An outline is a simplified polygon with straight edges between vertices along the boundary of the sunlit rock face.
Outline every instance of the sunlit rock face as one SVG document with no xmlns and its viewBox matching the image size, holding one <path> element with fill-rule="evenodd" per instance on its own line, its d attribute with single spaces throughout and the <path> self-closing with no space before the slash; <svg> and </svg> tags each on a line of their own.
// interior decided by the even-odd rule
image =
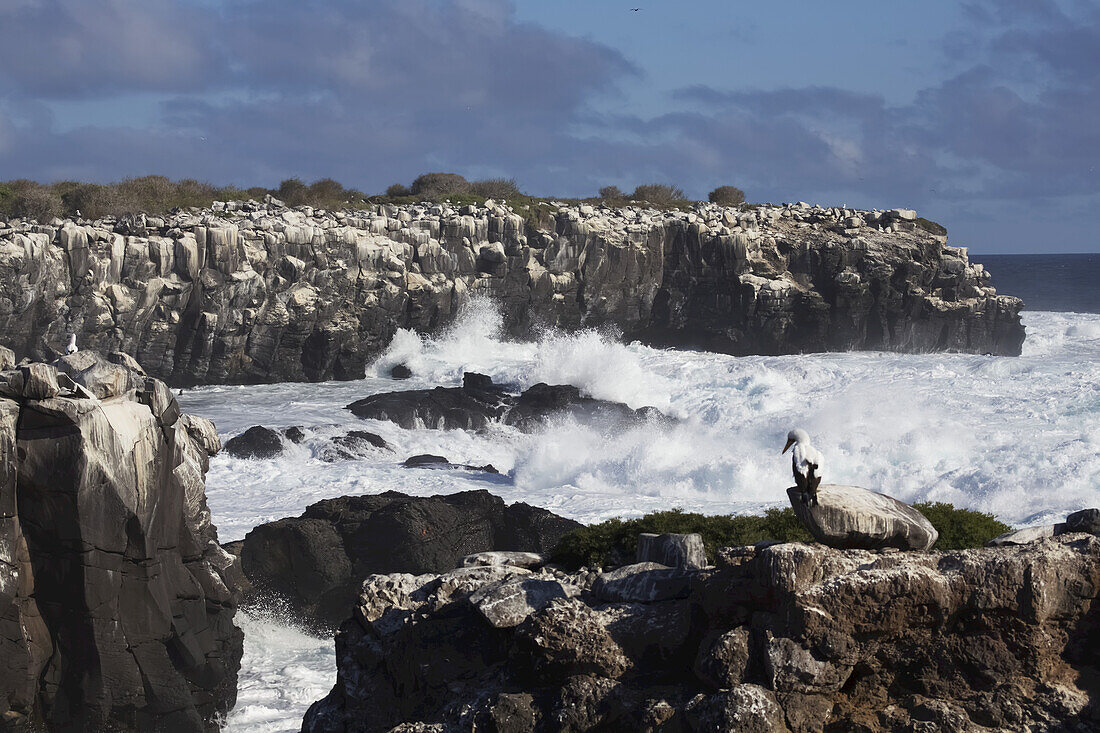
<svg viewBox="0 0 1100 733">
<path fill-rule="evenodd" d="M 509 332 L 521 336 L 542 325 L 568 329 L 608 325 L 644 342 L 741 354 L 778 354 L 857 349 L 1019 354 L 1023 338 L 1019 299 L 996 295 L 986 271 L 910 210 L 858 211 L 797 204 L 736 209 L 701 203 L 691 211 L 539 204 L 515 210 L 506 206 L 378 205 L 356 211 L 334 212 L 254 202 L 219 203 L 212 209 L 157 218 L 143 216 L 92 221 L 0 222 L 0 342 L 19 357 L 53 358 L 75 332 L 80 346 L 132 353 L 151 374 L 172 384 L 357 379 L 399 327 L 431 332 L 449 323 L 462 303 L 479 293 L 499 302 Z"/>
<path fill-rule="evenodd" d="M 243 637 L 233 621 L 237 601 L 224 579 L 232 558 L 220 548 L 205 499 L 204 478 L 210 457 L 219 449 L 218 435 L 209 421 L 182 413 L 165 383 L 148 376 L 124 353 L 109 359 L 84 350 L 51 364 L 33 363 L 0 373 L 0 653 L 4 660 L 0 674 L 0 699 L 6 724 L 32 724 L 50 730 L 211 730 L 235 700 Z"/>
</svg>

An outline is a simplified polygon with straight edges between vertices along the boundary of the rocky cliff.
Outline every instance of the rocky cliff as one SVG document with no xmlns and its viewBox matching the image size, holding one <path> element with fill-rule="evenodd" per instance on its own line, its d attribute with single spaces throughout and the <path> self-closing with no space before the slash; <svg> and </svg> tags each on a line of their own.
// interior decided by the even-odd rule
<svg viewBox="0 0 1100 733">
<path fill-rule="evenodd" d="M 220 446 L 211 422 L 182 413 L 164 382 L 150 378 L 125 354 L 113 354 L 111 362 L 85 350 L 50 364 L 32 363 L 13 368 L 11 352 L 0 348 L 0 658 L 0 730 L 204 731 L 218 728 L 213 721 L 233 705 L 243 637 L 233 622 L 235 602 L 223 579 L 231 557 L 220 549 L 205 501 L 204 478 L 210 457 Z"/>
<path fill-rule="evenodd" d="M 175 384 L 358 378 L 398 327 L 431 331 L 449 322 L 462 302 L 480 292 L 500 302 L 510 331 L 520 336 L 539 323 L 569 329 L 607 324 L 654 344 L 700 347 L 736 354 L 774 354 L 856 349 L 941 350 L 1018 355 L 1023 339 L 1019 299 L 996 295 L 986 271 L 908 210 L 860 211 L 793 205 L 732 209 L 700 204 L 692 211 L 538 204 L 520 213 L 506 206 L 380 205 L 353 212 L 289 209 L 271 201 L 218 204 L 212 210 L 94 221 L 0 222 L 0 341 L 22 357 L 52 358 L 74 331 L 81 346 L 133 353 L 151 374 Z"/>
<path fill-rule="evenodd" d="M 337 635 L 338 681 L 330 694 L 309 709 L 302 731 L 579 731 L 596 730 L 797 732 L 974 731 L 1092 731 L 1100 726 L 1100 537 L 1078 532 L 1019 546 L 947 552 L 840 550 L 798 543 L 722 549 L 716 568 L 694 570 L 643 563 L 608 572 L 529 571 L 505 567 L 462 568 L 439 576 L 377 575 L 367 578 L 353 616 Z"/>
</svg>

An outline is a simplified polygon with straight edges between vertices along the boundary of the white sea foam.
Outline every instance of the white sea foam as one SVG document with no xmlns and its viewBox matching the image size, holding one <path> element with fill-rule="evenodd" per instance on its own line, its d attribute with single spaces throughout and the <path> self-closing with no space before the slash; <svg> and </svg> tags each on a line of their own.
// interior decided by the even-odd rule
<svg viewBox="0 0 1100 733">
<path fill-rule="evenodd" d="M 788 429 L 797 426 L 807 429 L 828 460 L 827 481 L 860 485 L 910 501 L 937 500 L 990 512 L 1015 525 L 1048 520 L 1100 501 L 1100 315 L 1023 312 L 1028 335 L 1023 356 L 1016 358 L 947 354 L 859 353 L 737 358 L 707 353 L 667 351 L 617 342 L 613 336 L 589 330 L 575 334 L 547 333 L 534 343 L 505 340 L 499 313 L 483 300 L 468 308 L 449 331 L 433 339 L 401 330 L 365 380 L 347 383 L 200 388 L 180 395 L 184 409 L 214 419 L 224 439 L 254 424 L 311 427 L 307 442 L 270 461 L 242 461 L 222 455 L 213 459 L 206 492 L 223 540 L 239 538 L 257 523 L 300 513 L 308 504 L 329 497 L 397 490 L 421 496 L 483 487 L 511 502 L 522 500 L 586 522 L 676 506 L 708 513 L 748 512 L 783 503 L 790 480 L 788 459 L 778 454 Z M 342 406 L 373 392 L 459 384 L 463 371 L 478 371 L 519 389 L 538 382 L 574 384 L 591 395 L 635 406 L 654 405 L 681 419 L 673 426 L 651 423 L 625 428 L 558 418 L 532 436 L 502 426 L 480 436 L 462 431 L 404 430 L 388 423 L 358 420 Z M 279 673 L 278 651 L 281 624 L 249 618 L 245 677 L 254 687 L 230 720 L 230 731 L 297 730 L 307 702 L 287 701 Z M 375 431 L 396 447 L 396 452 L 373 451 L 361 460 L 326 463 L 318 459 L 328 437 L 355 428 Z M 426 452 L 444 455 L 456 462 L 495 465 L 504 475 L 404 469 L 400 464 L 409 455 Z M 285 650 L 303 650 L 306 667 L 332 684 L 333 659 L 316 651 L 325 645 L 298 635 Z M 415 375 L 404 383 L 386 377 L 396 363 L 407 363 Z"/>
</svg>

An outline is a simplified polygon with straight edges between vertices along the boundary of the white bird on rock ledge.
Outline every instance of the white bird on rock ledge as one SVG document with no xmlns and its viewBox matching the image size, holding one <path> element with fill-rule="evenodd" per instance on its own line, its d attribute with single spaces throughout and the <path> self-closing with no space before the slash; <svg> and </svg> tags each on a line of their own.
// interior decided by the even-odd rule
<svg viewBox="0 0 1100 733">
<path fill-rule="evenodd" d="M 822 454 L 812 445 L 808 434 L 803 429 L 794 429 L 788 433 L 786 445 L 780 453 L 785 453 L 793 444 L 792 459 L 792 469 L 796 485 L 801 490 L 804 503 L 817 505 L 817 489 L 821 482 L 821 476 L 823 461 Z"/>
<path fill-rule="evenodd" d="M 72 332 L 69 336 L 69 342 L 66 348 L 66 354 L 72 354 L 77 353 L 79 349 L 78 349 L 76 341 L 76 334 Z"/>
</svg>

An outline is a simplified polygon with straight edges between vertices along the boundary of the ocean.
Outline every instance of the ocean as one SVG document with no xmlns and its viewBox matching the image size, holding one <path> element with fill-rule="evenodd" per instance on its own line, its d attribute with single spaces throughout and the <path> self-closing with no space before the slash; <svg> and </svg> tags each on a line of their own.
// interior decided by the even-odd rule
<svg viewBox="0 0 1100 733">
<path fill-rule="evenodd" d="M 449 331 L 431 339 L 401 330 L 363 381 L 194 389 L 178 396 L 183 410 L 214 419 L 224 440 L 253 425 L 306 427 L 307 440 L 270 461 L 243 461 L 223 454 L 213 459 L 207 481 L 208 502 L 223 541 L 238 539 L 259 523 L 299 514 L 309 504 L 323 498 L 394 490 L 423 495 L 479 488 L 587 522 L 675 507 L 707 513 L 754 513 L 784 503 L 790 463 L 779 452 L 790 427 L 806 428 L 826 457 L 826 481 L 859 485 L 910 501 L 943 501 L 992 513 L 1013 525 L 1044 523 L 1100 502 L 1100 310 L 1096 286 L 1100 256 L 974 256 L 991 270 L 998 291 L 1024 297 L 1027 336 L 1022 357 L 870 352 L 739 358 L 700 352 L 670 351 L 623 343 L 607 332 L 545 333 L 530 343 L 504 339 L 499 314 L 489 301 L 473 301 Z M 624 430 L 562 418 L 532 436 L 502 426 L 483 434 L 423 429 L 405 430 L 389 423 L 356 419 L 343 405 L 380 391 L 460 384 L 463 371 L 477 371 L 518 389 L 539 382 L 575 384 L 591 395 L 637 407 L 652 405 L 680 419 L 675 425 L 644 424 Z M 238 703 L 225 728 L 235 733 L 297 731 L 307 705 L 326 694 L 336 678 L 332 640 L 311 637 L 277 614 L 241 615 L 246 636 Z M 356 427 L 379 433 L 398 451 L 329 464 L 318 458 L 327 438 Z M 401 461 L 416 453 L 436 453 L 458 463 L 495 465 L 502 475 L 405 469 Z M 414 378 L 398 383 L 384 375 L 398 362 L 411 366 Z"/>
</svg>

